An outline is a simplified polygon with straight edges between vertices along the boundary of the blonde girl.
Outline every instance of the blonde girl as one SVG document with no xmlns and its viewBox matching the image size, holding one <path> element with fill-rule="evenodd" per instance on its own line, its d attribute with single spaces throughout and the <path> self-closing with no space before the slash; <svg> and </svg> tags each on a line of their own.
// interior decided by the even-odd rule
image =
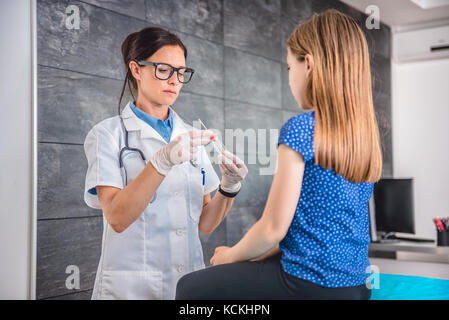
<svg viewBox="0 0 449 320">
<path fill-rule="evenodd" d="M 288 53 L 289 82 L 294 98 L 302 108 L 310 111 L 293 117 L 284 124 L 281 130 L 278 143 L 278 166 L 262 217 L 257 221 L 240 241 L 232 247 L 217 247 L 211 261 L 212 267 L 186 275 L 178 281 L 176 299 L 370 299 L 370 291 L 365 285 L 369 272 L 368 246 L 370 242 L 369 229 L 368 202 L 371 196 L 374 182 L 380 179 L 382 168 L 382 160 L 378 128 L 373 107 L 369 58 L 366 40 L 363 31 L 352 18 L 335 10 L 328 10 L 311 18 L 296 28 L 287 41 Z"/>
</svg>

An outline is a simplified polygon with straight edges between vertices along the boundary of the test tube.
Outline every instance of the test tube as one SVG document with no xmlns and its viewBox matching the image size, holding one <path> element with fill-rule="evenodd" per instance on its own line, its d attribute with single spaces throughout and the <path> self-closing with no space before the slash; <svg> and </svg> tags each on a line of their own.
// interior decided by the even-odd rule
<svg viewBox="0 0 449 320">
<path fill-rule="evenodd" d="M 216 140 L 212 140 L 214 147 L 219 154 L 223 153 L 224 152 L 224 148 L 220 141 L 217 138 Z M 205 130 L 209 130 L 207 128 L 201 120 L 202 119 L 198 119 L 200 123 Z"/>
<path fill-rule="evenodd" d="M 225 150 L 225 149 L 222 144 L 220 140 L 216 139 L 217 140 L 212 140 L 212 142 L 216 151 L 220 154 L 222 154 Z M 198 119 L 200 123 L 205 130 L 209 130 L 207 128 L 201 120 L 202 119 Z M 245 172 L 246 171 L 242 168 L 239 168 L 240 175 L 243 176 Z"/>
</svg>

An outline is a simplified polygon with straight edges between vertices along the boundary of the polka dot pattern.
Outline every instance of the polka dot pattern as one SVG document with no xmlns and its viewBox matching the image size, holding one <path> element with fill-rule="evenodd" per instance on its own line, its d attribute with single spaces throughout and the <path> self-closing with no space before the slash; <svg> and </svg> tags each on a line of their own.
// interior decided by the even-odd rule
<svg viewBox="0 0 449 320">
<path fill-rule="evenodd" d="M 294 217 L 287 234 L 280 244 L 280 248 L 283 253 L 281 263 L 285 272 L 289 274 L 325 287 L 343 287 L 358 286 L 364 284 L 369 274 L 365 269 L 370 265 L 368 257 L 368 247 L 370 242 L 368 204 L 373 190 L 373 183 L 351 183 L 331 169 L 326 169 L 314 163 L 314 130 L 315 120 L 313 111 L 295 116 L 286 122 L 281 129 L 278 144 L 283 143 L 304 156 L 305 166 L 301 191 Z"/>
</svg>

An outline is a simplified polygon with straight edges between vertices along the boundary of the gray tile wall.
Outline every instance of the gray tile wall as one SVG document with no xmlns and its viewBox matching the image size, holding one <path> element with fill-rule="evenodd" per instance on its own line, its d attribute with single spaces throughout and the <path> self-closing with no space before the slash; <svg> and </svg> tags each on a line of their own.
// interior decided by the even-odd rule
<svg viewBox="0 0 449 320">
<path fill-rule="evenodd" d="M 286 52 L 285 41 L 298 22 L 304 21 L 313 13 L 333 7 L 352 15 L 363 25 L 365 15 L 337 1 L 311 0 L 197 0 L 96 0 L 70 1 L 39 0 L 37 8 L 38 34 L 38 140 L 38 240 L 37 299 L 89 299 L 101 250 L 102 220 L 101 211 L 88 208 L 83 201 L 84 178 L 87 166 L 82 144 L 87 133 L 95 123 L 114 115 L 124 75 L 119 47 L 127 34 L 151 25 L 164 27 L 179 35 L 189 50 L 188 64 L 197 70 L 194 81 L 183 88 L 183 92 L 174 106 L 178 113 L 188 121 L 201 118 L 205 124 L 224 133 L 225 128 L 279 129 L 286 120 L 300 112 L 289 90 L 285 58 Z M 227 218 L 211 236 L 201 236 L 207 265 L 216 245 L 233 245 L 261 215 L 272 180 L 271 175 L 259 175 L 259 169 L 265 165 L 248 163 L 249 172 L 243 188 Z M 381 128 L 384 153 L 384 175 L 392 175 L 391 154 L 390 29 L 383 24 L 380 30 L 366 30 L 371 53 L 374 81 L 374 101 Z M 67 5 L 76 5 L 80 11 L 80 30 L 70 30 L 65 27 Z M 66 267 L 70 265 L 78 265 L 81 277 L 79 290 L 66 288 Z M 245 147 L 243 157 L 247 161 L 255 152 Z M 237 152 L 240 142 L 234 141 L 232 151 Z"/>
</svg>

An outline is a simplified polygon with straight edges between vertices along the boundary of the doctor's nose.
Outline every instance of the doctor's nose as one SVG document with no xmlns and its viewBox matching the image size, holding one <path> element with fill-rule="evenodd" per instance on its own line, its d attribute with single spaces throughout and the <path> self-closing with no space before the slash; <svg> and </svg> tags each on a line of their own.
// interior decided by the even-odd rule
<svg viewBox="0 0 449 320">
<path fill-rule="evenodd" d="M 178 78 L 177 72 L 175 71 L 168 80 L 167 80 L 169 84 L 174 85 L 176 85 L 181 84 L 181 83 Z"/>
</svg>

